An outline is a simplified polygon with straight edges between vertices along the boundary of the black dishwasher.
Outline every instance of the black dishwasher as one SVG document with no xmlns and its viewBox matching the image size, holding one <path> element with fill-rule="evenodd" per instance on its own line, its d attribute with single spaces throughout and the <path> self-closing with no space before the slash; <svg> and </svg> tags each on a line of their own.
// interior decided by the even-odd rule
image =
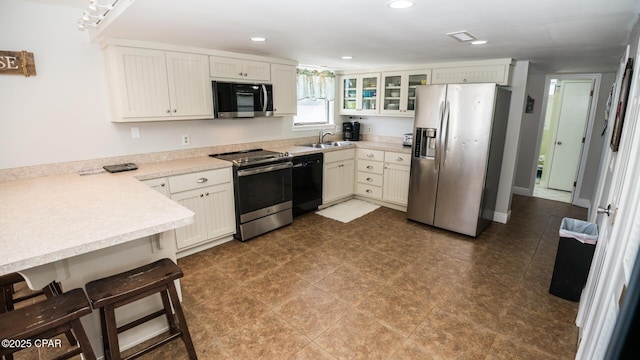
<svg viewBox="0 0 640 360">
<path fill-rule="evenodd" d="M 292 211 L 294 217 L 310 211 L 316 210 L 322 202 L 323 161 L 323 153 L 295 156 L 294 155 L 293 162 L 292 187 L 293 207 Z"/>
</svg>

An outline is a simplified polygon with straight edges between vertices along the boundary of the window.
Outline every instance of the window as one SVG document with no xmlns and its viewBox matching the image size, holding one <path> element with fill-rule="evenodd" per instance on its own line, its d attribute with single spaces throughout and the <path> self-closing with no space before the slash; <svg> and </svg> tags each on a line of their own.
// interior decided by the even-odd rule
<svg viewBox="0 0 640 360">
<path fill-rule="evenodd" d="M 297 116 L 294 117 L 294 127 L 302 127 L 306 128 L 315 127 L 320 127 L 333 124 L 335 84 L 335 73 L 328 70 L 319 70 L 299 67 L 297 70 Z"/>
</svg>

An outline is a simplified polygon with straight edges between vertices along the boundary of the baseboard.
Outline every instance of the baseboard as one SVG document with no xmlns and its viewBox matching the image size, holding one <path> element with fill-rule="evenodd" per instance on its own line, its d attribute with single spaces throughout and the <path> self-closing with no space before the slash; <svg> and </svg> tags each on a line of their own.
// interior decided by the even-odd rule
<svg viewBox="0 0 640 360">
<path fill-rule="evenodd" d="M 514 186 L 513 189 L 512 193 L 516 195 L 527 196 L 531 196 L 530 190 L 529 188 L 517 187 Z"/>
<path fill-rule="evenodd" d="M 176 254 L 177 259 L 200 252 L 218 245 L 234 240 L 233 235 L 229 235 L 222 238 L 192 247 L 183 250 L 179 250 Z"/>
<path fill-rule="evenodd" d="M 591 201 L 588 199 L 583 198 L 579 198 L 575 201 L 574 205 L 579 207 L 586 208 L 590 208 L 591 206 Z"/>
<path fill-rule="evenodd" d="M 494 214 L 493 221 L 496 222 L 504 224 L 508 224 L 506 223 L 510 220 L 511 214 L 511 210 L 509 210 L 508 213 L 494 212 Z"/>
<path fill-rule="evenodd" d="M 408 211 L 407 210 L 406 206 L 403 206 L 371 198 L 359 195 L 355 195 L 354 198 L 372 203 L 385 207 L 397 210 L 404 212 Z"/>
</svg>

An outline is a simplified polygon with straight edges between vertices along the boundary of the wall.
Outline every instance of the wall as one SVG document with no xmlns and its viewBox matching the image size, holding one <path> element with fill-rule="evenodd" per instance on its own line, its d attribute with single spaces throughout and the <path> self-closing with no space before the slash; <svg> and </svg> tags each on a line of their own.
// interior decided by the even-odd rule
<svg viewBox="0 0 640 360">
<path fill-rule="evenodd" d="M 534 181 L 533 168 L 537 162 L 538 156 L 536 152 L 538 131 L 541 124 L 545 120 L 542 111 L 543 99 L 546 85 L 545 81 L 546 75 L 538 73 L 531 73 L 528 78 L 527 93 L 536 100 L 533 114 L 524 114 L 520 137 L 519 153 L 517 163 L 516 176 L 514 184 L 515 192 L 524 195 L 531 195 L 534 189 L 530 188 Z M 592 131 L 591 142 L 585 152 L 587 159 L 579 197 L 582 203 L 589 203 L 594 191 L 602 148 L 605 141 L 601 135 L 605 104 L 612 84 L 615 80 L 615 73 L 602 73 L 596 108 L 595 120 Z"/>
<path fill-rule="evenodd" d="M 341 121 L 358 121 L 361 125 L 361 134 L 366 135 L 392 137 L 402 137 L 403 134 L 413 132 L 413 117 L 394 117 L 372 116 L 338 116 L 336 120 L 339 131 L 341 131 Z M 371 130 L 370 134 L 368 131 L 369 127 Z"/>
<path fill-rule="evenodd" d="M 592 132 L 591 141 L 587 155 L 587 161 L 579 198 L 584 199 L 590 199 L 593 197 L 596 185 L 602 150 L 605 145 L 610 141 L 602 135 L 604 127 L 604 118 L 606 103 L 612 86 L 615 81 L 616 73 L 603 73 L 597 103 L 595 121 Z"/>
<path fill-rule="evenodd" d="M 536 149 L 537 135 L 541 119 L 543 122 L 542 111 L 545 81 L 545 74 L 528 74 L 526 94 L 530 96 L 535 100 L 534 103 L 533 113 L 523 113 L 520 135 L 519 154 L 517 162 L 517 168 L 514 183 L 514 187 L 519 188 L 529 188 L 529 184 L 531 176 L 531 170 L 537 161 L 538 156 L 532 156 Z"/>
<path fill-rule="evenodd" d="M 103 55 L 98 45 L 89 43 L 87 33 L 75 27 L 82 13 L 76 8 L 19 0 L 2 0 L 0 7 L 0 33 L 5 34 L 0 42 L 2 50 L 26 50 L 34 53 L 37 75 L 27 78 L 16 75 L 2 75 L 0 82 L 0 169 L 106 157 L 175 150 L 256 141 L 282 139 L 317 135 L 317 131 L 292 131 L 292 117 L 214 121 L 209 120 L 122 124 L 112 123 Z M 190 134 L 190 146 L 181 146 L 181 134 Z M 140 139 L 132 139 L 131 129 L 134 125 L 140 129 Z"/>
</svg>

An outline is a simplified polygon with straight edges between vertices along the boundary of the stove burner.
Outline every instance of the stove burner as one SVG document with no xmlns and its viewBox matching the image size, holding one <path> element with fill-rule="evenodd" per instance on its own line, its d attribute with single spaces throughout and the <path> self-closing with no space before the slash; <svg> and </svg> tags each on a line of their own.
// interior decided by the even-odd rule
<svg viewBox="0 0 640 360">
<path fill-rule="evenodd" d="M 250 150 L 240 151 L 209 155 L 209 156 L 223 160 L 231 161 L 235 167 L 244 167 L 259 164 L 282 162 L 290 161 L 293 157 L 287 152 L 283 153 L 260 149 L 252 149 Z"/>
</svg>

